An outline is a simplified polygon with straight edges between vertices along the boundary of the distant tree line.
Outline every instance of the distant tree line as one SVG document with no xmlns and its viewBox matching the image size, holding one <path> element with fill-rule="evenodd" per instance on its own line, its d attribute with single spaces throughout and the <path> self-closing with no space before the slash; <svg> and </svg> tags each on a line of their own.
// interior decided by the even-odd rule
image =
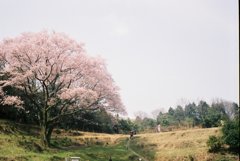
<svg viewBox="0 0 240 161">
<path fill-rule="evenodd" d="M 137 116 L 133 122 L 136 126 L 138 131 L 153 131 L 156 127 L 159 123 L 164 130 L 170 130 L 180 128 L 186 128 L 201 127 L 205 128 L 218 127 L 224 124 L 227 120 L 232 120 L 238 116 L 239 106 L 235 103 L 222 100 L 215 101 L 210 105 L 206 102 L 201 100 L 196 104 L 195 102 L 187 104 L 183 107 L 179 105 L 175 108 L 170 107 L 167 112 L 159 112 L 156 118 Z"/>
<path fill-rule="evenodd" d="M 160 124 L 163 130 L 167 131 L 180 128 L 186 128 L 201 127 L 205 128 L 218 127 L 222 125 L 226 122 L 230 120 L 234 120 L 238 115 L 239 106 L 235 103 L 221 100 L 214 102 L 210 105 L 204 101 L 199 101 L 197 104 L 193 102 L 188 104 L 183 107 L 179 105 L 175 108 L 170 107 L 167 112 L 159 112 L 156 118 L 152 118 L 147 116 L 139 116 L 137 115 L 134 119 L 124 118 L 119 117 L 119 115 L 108 113 L 104 108 L 93 111 L 85 111 L 69 116 L 63 118 L 57 128 L 70 129 L 74 129 L 78 130 L 94 132 L 111 133 L 129 133 L 129 131 L 134 130 L 138 132 L 153 132 L 158 124 Z M 33 112 L 29 112 L 28 110 L 24 110 L 7 105 L 4 105 L 4 107 L 0 109 L 0 118 L 13 120 L 19 122 L 30 124 L 37 124 L 37 119 Z M 33 110 L 34 108 L 29 107 L 25 107 L 25 109 Z M 30 102 L 28 105 L 31 106 Z"/>
</svg>

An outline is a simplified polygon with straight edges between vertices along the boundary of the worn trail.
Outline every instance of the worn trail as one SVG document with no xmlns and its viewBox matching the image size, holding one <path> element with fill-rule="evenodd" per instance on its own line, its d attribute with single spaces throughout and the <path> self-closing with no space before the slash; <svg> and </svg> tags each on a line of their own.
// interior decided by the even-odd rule
<svg viewBox="0 0 240 161">
<path fill-rule="evenodd" d="M 144 157 L 132 149 L 130 145 L 131 143 L 131 139 L 129 138 L 126 144 L 126 148 L 130 151 L 137 156 L 143 160 L 140 161 L 150 161 Z"/>
</svg>

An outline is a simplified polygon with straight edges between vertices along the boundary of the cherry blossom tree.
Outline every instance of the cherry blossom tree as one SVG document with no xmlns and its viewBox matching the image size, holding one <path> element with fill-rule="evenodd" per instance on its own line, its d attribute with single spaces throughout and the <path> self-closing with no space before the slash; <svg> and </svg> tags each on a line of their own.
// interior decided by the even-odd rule
<svg viewBox="0 0 240 161">
<path fill-rule="evenodd" d="M 0 42 L 0 75 L 7 75 L 7 79 L 0 81 L 0 88 L 1 104 L 13 105 L 19 108 L 24 108 L 24 101 L 17 94 L 9 96 L 3 88 L 10 86 L 22 90 L 31 103 L 33 104 L 38 118 L 41 129 L 41 136 L 42 142 L 45 146 L 49 146 L 52 132 L 54 128 L 64 116 L 71 115 L 84 110 L 92 110 L 100 108 L 105 108 L 107 111 L 125 113 L 125 110 L 119 95 L 119 90 L 107 70 L 103 59 L 94 57 L 87 55 L 82 45 L 71 39 L 67 36 L 61 33 L 59 33 L 43 31 L 38 33 L 25 33 L 18 37 L 6 39 Z"/>
</svg>

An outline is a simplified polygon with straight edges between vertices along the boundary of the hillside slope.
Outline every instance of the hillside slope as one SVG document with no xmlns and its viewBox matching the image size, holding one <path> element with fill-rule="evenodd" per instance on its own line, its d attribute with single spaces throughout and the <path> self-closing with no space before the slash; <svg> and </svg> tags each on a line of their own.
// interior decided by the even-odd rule
<svg viewBox="0 0 240 161">
<path fill-rule="evenodd" d="M 41 145 L 37 127 L 33 126 L 18 124 L 8 121 L 4 120 L 0 120 L 0 161 L 64 161 L 66 158 L 74 156 L 81 157 L 81 161 L 107 161 L 110 157 L 115 161 L 122 161 L 135 159 L 138 157 L 126 148 L 125 144 L 127 136 L 125 135 L 112 135 L 108 134 L 92 133 L 69 130 L 70 131 L 60 130 L 55 130 L 52 137 L 52 148 L 44 149 Z"/>
<path fill-rule="evenodd" d="M 221 135 L 220 128 L 208 128 L 204 129 L 191 129 L 178 131 L 158 133 L 141 134 L 136 136 L 132 141 L 131 145 L 133 150 L 146 156 L 148 156 L 156 161 L 163 161 L 167 160 L 171 161 L 188 160 L 200 160 L 198 161 L 207 160 L 239 160 L 238 156 L 222 151 L 221 153 L 213 154 L 208 152 L 208 148 L 206 144 L 207 140 L 208 140 L 209 136 L 213 135 L 217 136 Z"/>
<path fill-rule="evenodd" d="M 196 160 L 226 160 L 230 161 L 239 160 L 238 156 L 224 152 L 214 154 L 208 153 L 206 142 L 210 135 L 220 135 L 220 128 L 202 129 L 193 129 L 178 131 L 158 133 L 139 134 L 134 136 L 130 141 L 128 135 L 116 135 L 75 131 L 71 130 L 67 131 L 63 130 L 55 130 L 52 139 L 52 148 L 45 149 L 41 146 L 37 127 L 33 126 L 18 124 L 8 121 L 0 120 L 0 161 L 63 161 L 66 157 L 75 156 L 81 157 L 81 161 L 108 161 L 111 155 L 112 161 L 135 161 L 140 159 L 147 161 L 153 161 Z"/>
</svg>

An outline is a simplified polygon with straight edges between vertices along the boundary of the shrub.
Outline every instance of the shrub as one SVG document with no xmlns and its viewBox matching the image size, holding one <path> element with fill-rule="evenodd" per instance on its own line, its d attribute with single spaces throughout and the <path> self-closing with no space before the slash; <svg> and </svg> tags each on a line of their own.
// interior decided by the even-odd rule
<svg viewBox="0 0 240 161">
<path fill-rule="evenodd" d="M 223 134 L 223 138 L 224 142 L 225 143 L 230 146 L 230 149 L 235 150 L 239 149 L 240 148 L 239 144 L 240 146 L 240 141 L 239 134 L 240 136 L 239 129 L 239 118 L 235 118 L 237 119 L 231 121 L 227 121 L 224 125 L 222 129 Z"/>
<path fill-rule="evenodd" d="M 210 136 L 207 142 L 207 144 L 209 148 L 209 152 L 217 152 L 221 149 L 222 143 L 222 141 L 221 137 L 211 136 Z"/>
</svg>

